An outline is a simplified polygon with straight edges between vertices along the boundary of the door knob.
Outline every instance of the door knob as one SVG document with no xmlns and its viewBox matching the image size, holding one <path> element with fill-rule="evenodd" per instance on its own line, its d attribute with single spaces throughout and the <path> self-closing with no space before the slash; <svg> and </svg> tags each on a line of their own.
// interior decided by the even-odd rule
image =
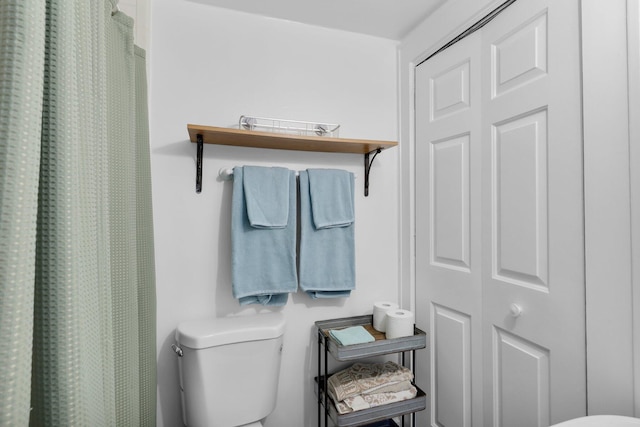
<svg viewBox="0 0 640 427">
<path fill-rule="evenodd" d="M 519 317 L 522 313 L 522 308 L 520 305 L 513 303 L 510 306 L 510 315 L 515 318 Z"/>
</svg>

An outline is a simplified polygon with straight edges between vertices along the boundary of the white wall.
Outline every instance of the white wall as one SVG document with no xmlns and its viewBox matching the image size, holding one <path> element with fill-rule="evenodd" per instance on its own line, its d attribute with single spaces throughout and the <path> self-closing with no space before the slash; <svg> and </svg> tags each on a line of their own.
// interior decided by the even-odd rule
<svg viewBox="0 0 640 427">
<path fill-rule="evenodd" d="M 230 206 L 233 184 L 216 180 L 219 168 L 245 164 L 285 166 L 296 170 L 315 167 L 334 167 L 356 172 L 356 242 L 357 288 L 349 299 L 314 301 L 298 292 L 282 310 L 287 320 L 277 409 L 267 420 L 266 426 L 293 427 L 316 424 L 316 402 L 312 386 L 317 363 L 314 321 L 370 313 L 374 301 L 398 299 L 398 148 L 387 150 L 377 157 L 372 169 L 370 195 L 363 198 L 363 158 L 359 155 L 298 152 L 204 145 L 203 193 L 195 194 L 195 145 L 188 142 L 187 123 L 221 126 L 234 126 L 241 114 L 340 123 L 342 137 L 397 140 L 397 71 L 396 45 L 391 41 L 222 10 L 200 3 L 182 0 L 155 0 L 151 10 L 150 118 L 157 275 L 159 426 L 181 426 L 176 356 L 170 350 L 175 327 L 181 321 L 275 310 L 267 308 L 241 308 L 231 294 L 230 259 Z"/>
</svg>

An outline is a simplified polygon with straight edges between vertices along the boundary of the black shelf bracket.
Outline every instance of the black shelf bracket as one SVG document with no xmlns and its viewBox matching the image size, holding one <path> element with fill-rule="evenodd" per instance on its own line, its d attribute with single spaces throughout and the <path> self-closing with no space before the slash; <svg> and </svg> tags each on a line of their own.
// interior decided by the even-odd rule
<svg viewBox="0 0 640 427">
<path fill-rule="evenodd" d="M 203 138 L 202 134 L 197 134 L 197 147 L 196 170 L 196 193 L 201 193 L 202 189 L 202 173 L 203 151 Z"/>
<path fill-rule="evenodd" d="M 364 196 L 367 197 L 369 193 L 369 178 L 371 166 L 375 158 L 383 149 L 380 148 L 364 154 L 364 168 L 365 172 L 364 183 Z M 375 152 L 375 154 L 370 158 L 370 154 Z"/>
</svg>

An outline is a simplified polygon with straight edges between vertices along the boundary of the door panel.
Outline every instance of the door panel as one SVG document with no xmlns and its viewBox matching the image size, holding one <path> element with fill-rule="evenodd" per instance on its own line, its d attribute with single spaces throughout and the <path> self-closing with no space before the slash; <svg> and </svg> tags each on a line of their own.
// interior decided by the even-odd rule
<svg viewBox="0 0 640 427">
<path fill-rule="evenodd" d="M 550 354 L 549 350 L 527 341 L 506 331 L 494 327 L 493 334 L 493 363 L 495 367 L 493 375 L 494 389 L 494 425 L 526 427 L 541 427 L 549 425 L 549 407 L 550 397 L 549 378 L 550 374 L 549 365 Z"/>
<path fill-rule="evenodd" d="M 451 268 L 469 272 L 470 245 L 469 224 L 470 217 L 469 206 L 469 134 L 432 142 L 430 146 L 430 177 L 432 186 L 431 191 L 430 215 L 431 221 L 431 263 L 444 268 Z"/>
<path fill-rule="evenodd" d="M 547 73 L 547 15 L 546 11 L 513 29 L 498 40 L 493 43 L 491 52 L 493 65 L 492 70 L 492 98 L 519 87 L 534 79 L 543 76 Z"/>
<path fill-rule="evenodd" d="M 436 390 L 434 414 L 435 425 L 442 426 L 466 426 L 471 425 L 471 320 L 469 316 L 438 305 L 434 304 L 431 311 L 433 317 L 431 335 L 435 337 L 433 368 Z"/>
<path fill-rule="evenodd" d="M 492 228 L 493 274 L 496 279 L 515 284 L 542 290 L 546 289 L 548 272 L 547 263 L 548 256 L 547 233 L 547 133 L 546 120 L 547 112 L 545 110 L 507 120 L 493 126 L 491 146 L 493 171 L 492 169 L 491 195 L 493 202 Z"/>
<path fill-rule="evenodd" d="M 469 108 L 469 87 L 470 83 L 469 78 L 470 64 L 468 59 L 460 64 L 455 65 L 430 78 L 431 90 L 430 89 L 431 117 L 432 121 L 455 113 L 465 109 Z"/>
<path fill-rule="evenodd" d="M 484 370 L 493 374 L 485 377 L 485 395 L 492 396 L 493 402 L 485 400 L 485 425 L 502 426 L 520 425 L 543 426 L 586 414 L 586 376 L 584 268 L 583 193 L 578 0 L 555 1 L 535 0 L 515 3 L 482 30 L 483 92 L 482 104 L 483 158 L 482 234 L 483 244 L 482 298 L 483 336 L 500 336 L 499 342 L 520 343 L 496 346 L 485 338 Z M 518 81 L 506 90 L 500 92 L 500 80 L 492 78 L 505 69 L 510 70 L 508 82 Z M 514 303 L 523 311 L 516 318 L 509 313 Z M 504 49 L 505 43 L 517 44 L 519 49 Z M 509 393 L 497 392 L 509 384 Z M 493 96 L 491 79 L 498 88 Z M 537 400 L 525 403 L 533 395 L 538 396 Z M 530 405 L 537 410 L 524 411 Z M 523 66 L 517 70 L 518 59 Z"/>
<path fill-rule="evenodd" d="M 418 167 L 416 177 L 420 193 L 417 197 L 417 274 L 420 279 L 415 292 L 419 307 L 416 311 L 417 325 L 430 333 L 429 351 L 417 352 L 418 359 L 416 376 L 418 385 L 426 391 L 430 398 L 428 410 L 417 414 L 417 425 L 451 426 L 464 427 L 472 425 L 472 418 L 481 416 L 482 404 L 482 371 L 480 334 L 473 334 L 474 330 L 481 330 L 480 315 L 480 168 L 470 160 L 480 156 L 480 116 L 474 113 L 480 106 L 479 68 L 480 37 L 471 36 L 426 63 L 417 70 L 418 103 L 416 120 L 420 140 L 416 147 Z"/>
</svg>

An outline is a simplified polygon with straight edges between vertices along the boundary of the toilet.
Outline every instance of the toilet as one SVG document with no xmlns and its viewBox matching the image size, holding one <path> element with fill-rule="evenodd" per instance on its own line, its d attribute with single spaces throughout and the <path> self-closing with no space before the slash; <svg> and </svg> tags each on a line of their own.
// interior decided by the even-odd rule
<svg viewBox="0 0 640 427">
<path fill-rule="evenodd" d="M 550 427 L 635 427 L 640 426 L 640 419 L 630 417 L 614 415 L 592 415 L 578 418 L 556 424 Z"/>
<path fill-rule="evenodd" d="M 184 322 L 177 327 L 175 334 L 176 345 L 172 347 L 179 356 L 180 389 L 182 401 L 183 423 L 189 427 L 262 427 L 261 421 L 275 409 L 281 360 L 283 337 L 285 325 L 284 317 L 280 312 L 256 315 Z"/>
</svg>

